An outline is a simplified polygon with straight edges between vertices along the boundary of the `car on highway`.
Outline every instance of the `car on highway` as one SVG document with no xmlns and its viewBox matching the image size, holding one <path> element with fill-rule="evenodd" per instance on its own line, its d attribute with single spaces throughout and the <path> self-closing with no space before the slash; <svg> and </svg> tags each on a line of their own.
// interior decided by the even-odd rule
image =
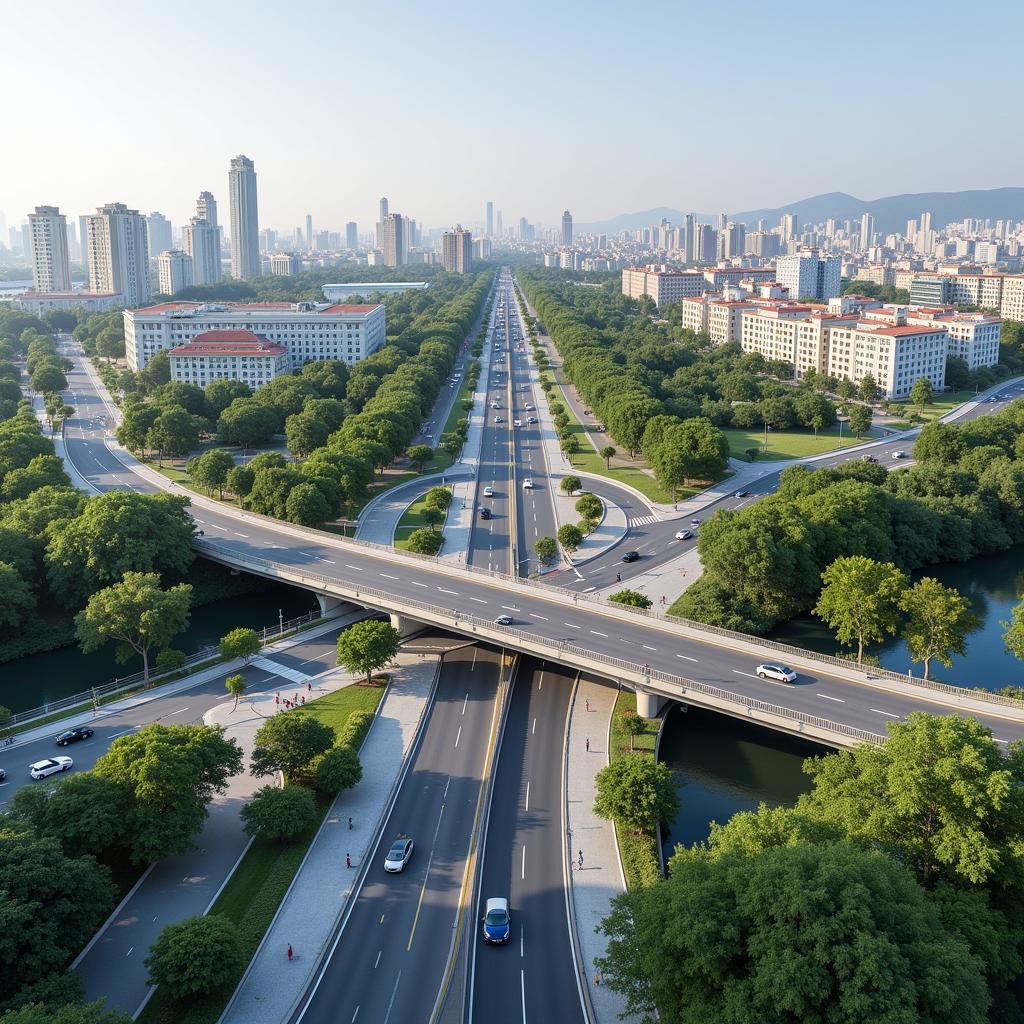
<svg viewBox="0 0 1024 1024">
<path fill-rule="evenodd" d="M 534 489 L 534 483 L 532 478 L 526 478 L 523 482 L 523 489 Z"/>
<path fill-rule="evenodd" d="M 877 463 L 877 459 L 874 455 L 866 454 L 862 456 L 862 461 L 870 463 Z"/>
<path fill-rule="evenodd" d="M 480 519 L 485 520 L 489 520 L 492 518 L 492 514 L 490 508 L 484 507 L 480 507 Z"/>
<path fill-rule="evenodd" d="M 71 743 L 76 742 L 90 738 L 94 735 L 94 730 L 84 726 L 71 729 L 59 734 L 56 740 L 57 745 L 61 746 L 65 746 Z"/>
<path fill-rule="evenodd" d="M 701 519 L 696 517 L 691 519 L 691 527 L 698 527 L 701 523 Z"/>
<path fill-rule="evenodd" d="M 483 494 L 486 497 L 492 497 L 494 494 L 494 489 L 492 485 L 488 485 L 484 487 Z"/>
<path fill-rule="evenodd" d="M 384 871 L 390 873 L 399 873 L 403 871 L 410 859 L 414 848 L 413 840 L 407 837 L 401 837 L 393 842 L 384 861 Z"/>
<path fill-rule="evenodd" d="M 532 411 L 534 410 L 534 406 L 533 404 L 528 402 L 527 404 L 526 402 L 524 407 L 526 411 Z"/>
<path fill-rule="evenodd" d="M 504 421 L 503 417 L 499 416 L 494 416 L 494 421 L 495 425 L 503 423 Z"/>
<path fill-rule="evenodd" d="M 492 400 L 490 404 L 490 409 L 500 409 L 501 407 L 500 402 L 496 400 Z"/>
<path fill-rule="evenodd" d="M 518 428 L 522 426 L 522 420 L 518 418 L 517 418 L 513 420 L 514 427 Z"/>
<path fill-rule="evenodd" d="M 756 671 L 757 676 L 762 679 L 770 679 L 781 682 L 792 683 L 796 681 L 797 677 L 797 673 L 787 666 L 771 663 L 764 663 L 757 666 Z"/>
<path fill-rule="evenodd" d="M 513 617 L 507 614 L 503 614 L 498 616 L 493 620 L 495 624 L 504 625 L 510 625 L 514 622 Z"/>
<path fill-rule="evenodd" d="M 621 561 L 628 563 L 632 563 L 638 561 L 640 557 L 639 551 L 631 550 L 624 553 L 621 558 Z"/>
<path fill-rule="evenodd" d="M 738 498 L 743 498 L 751 496 L 751 491 L 747 490 L 741 490 L 736 492 L 734 496 Z"/>
<path fill-rule="evenodd" d="M 894 460 L 900 460 L 906 458 L 907 454 L 905 450 L 896 450 L 891 453 L 891 458 Z"/>
<path fill-rule="evenodd" d="M 536 416 L 531 416 L 527 417 L 527 424 L 535 424 L 539 422 Z"/>
<path fill-rule="evenodd" d="M 692 531 L 686 528 L 678 530 L 675 534 L 675 539 L 680 540 L 686 540 L 691 539 L 695 536 Z"/>
<path fill-rule="evenodd" d="M 485 905 L 485 914 L 483 918 L 483 937 L 485 942 L 491 944 L 503 944 L 509 941 L 511 932 L 508 900 L 503 898 L 488 898 Z"/>
<path fill-rule="evenodd" d="M 57 757 L 44 759 L 33 763 L 29 765 L 30 776 L 35 780 L 40 780 L 55 774 L 72 769 L 73 763 L 72 758 L 65 756 Z"/>
</svg>

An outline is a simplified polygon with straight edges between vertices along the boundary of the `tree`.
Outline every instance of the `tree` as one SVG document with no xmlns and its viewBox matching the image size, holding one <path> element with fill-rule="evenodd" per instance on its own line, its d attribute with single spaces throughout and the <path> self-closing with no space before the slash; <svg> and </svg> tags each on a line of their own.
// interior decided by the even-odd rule
<svg viewBox="0 0 1024 1024">
<path fill-rule="evenodd" d="M 671 823 L 678 813 L 679 803 L 671 772 L 667 765 L 648 757 L 627 757 L 608 764 L 595 776 L 596 794 L 593 811 L 602 818 L 612 819 L 638 833 L 651 833 L 660 822 Z"/>
<path fill-rule="evenodd" d="M 257 401 L 253 398 L 243 398 L 234 399 L 229 406 L 221 412 L 217 422 L 217 432 L 223 443 L 251 447 L 269 443 L 279 428 L 279 414 L 275 407 Z"/>
<path fill-rule="evenodd" d="M 225 483 L 228 490 L 238 498 L 241 506 L 245 508 L 245 499 L 251 491 L 255 481 L 255 473 L 249 466 L 235 465 L 229 471 Z"/>
<path fill-rule="evenodd" d="M 432 529 L 418 529 L 409 534 L 407 541 L 407 549 L 413 553 L 432 556 L 437 555 L 444 543 L 443 534 Z"/>
<path fill-rule="evenodd" d="M 633 752 L 635 748 L 635 738 L 643 734 L 646 729 L 646 722 L 641 716 L 631 709 L 627 708 L 620 713 L 619 719 L 621 728 L 630 738 L 630 752 Z"/>
<path fill-rule="evenodd" d="M 857 642 L 857 664 L 862 665 L 865 643 L 881 641 L 886 636 L 895 634 L 899 619 L 898 613 L 900 598 L 907 585 L 907 578 L 893 563 L 881 563 L 860 555 L 836 558 L 822 574 L 823 586 L 814 612 L 828 623 L 842 643 Z"/>
<path fill-rule="evenodd" d="M 290 452 L 300 458 L 305 457 L 326 444 L 330 431 L 326 423 L 308 410 L 287 416 L 285 423 L 286 443 Z"/>
<path fill-rule="evenodd" d="M 1011 617 L 1009 621 L 1000 621 L 1000 625 L 1004 628 L 1003 639 L 1006 651 L 1013 654 L 1019 659 L 1024 660 L 1024 601 L 1014 606 L 1011 611 Z"/>
<path fill-rule="evenodd" d="M 259 778 L 280 771 L 288 782 L 305 769 L 316 756 L 330 749 L 335 741 L 335 730 L 311 716 L 289 712 L 280 713 L 269 719 L 257 730 L 251 760 L 251 773 Z"/>
<path fill-rule="evenodd" d="M 921 377 L 916 380 L 911 389 L 910 394 L 910 402 L 922 409 L 926 406 L 931 404 L 933 400 L 933 387 L 929 378 Z"/>
<path fill-rule="evenodd" d="M 116 656 L 119 661 L 127 661 L 133 651 L 142 657 L 144 682 L 149 680 L 149 652 L 154 646 L 165 647 L 175 635 L 188 626 L 192 587 L 188 584 L 179 584 L 165 591 L 160 588 L 160 576 L 155 573 L 126 572 L 121 582 L 100 590 L 90 598 L 85 608 L 75 616 L 76 635 L 84 654 L 98 649 L 111 640 L 118 641 Z"/>
<path fill-rule="evenodd" d="M 611 595 L 608 599 L 612 602 L 642 609 L 649 609 L 653 604 L 652 600 L 643 593 L 625 588 Z"/>
<path fill-rule="evenodd" d="M 582 483 L 579 477 L 571 475 L 564 476 L 560 483 L 560 488 L 565 494 L 570 496 L 576 491 L 582 489 Z"/>
<path fill-rule="evenodd" d="M 574 435 L 569 435 L 560 442 L 560 449 L 568 456 L 570 464 L 574 455 L 578 454 L 581 449 L 581 445 L 579 439 Z"/>
<path fill-rule="evenodd" d="M 238 627 L 227 634 L 220 639 L 218 645 L 220 655 L 225 661 L 241 658 L 245 665 L 261 650 L 261 642 L 258 633 L 253 629 L 245 627 Z"/>
<path fill-rule="evenodd" d="M 244 676 L 240 674 L 234 674 L 227 677 L 225 681 L 225 687 L 232 696 L 234 700 L 233 707 L 237 710 L 239 700 L 246 688 L 246 682 Z"/>
<path fill-rule="evenodd" d="M 351 746 L 340 744 L 314 759 L 311 765 L 311 771 L 315 788 L 326 795 L 334 795 L 343 790 L 354 787 L 362 778 L 362 767 L 357 753 Z"/>
<path fill-rule="evenodd" d="M 759 455 L 761 450 L 759 447 L 751 447 L 744 450 L 744 454 L 746 454 L 750 462 L 753 463 Z"/>
<path fill-rule="evenodd" d="M 879 390 L 876 378 L 869 373 L 864 375 L 859 384 L 858 393 L 860 399 L 864 402 L 873 404 L 877 399 Z"/>
<path fill-rule="evenodd" d="M 909 617 L 903 632 L 912 660 L 924 662 L 924 679 L 930 678 L 930 663 L 933 658 L 948 668 L 952 663 L 951 654 L 965 654 L 965 639 L 967 634 L 978 627 L 979 621 L 971 610 L 970 602 L 954 589 L 945 587 L 934 578 L 925 577 L 903 592 L 898 605 Z"/>
<path fill-rule="evenodd" d="M 951 466 L 958 462 L 966 453 L 967 447 L 962 432 L 956 427 L 933 419 L 922 428 L 914 444 L 912 453 L 915 460 L 923 463 L 928 462 L 946 466 Z"/>
<path fill-rule="evenodd" d="M 354 624 L 339 634 L 337 642 L 338 663 L 351 673 L 365 673 L 367 686 L 372 683 L 372 673 L 387 664 L 397 655 L 402 638 L 397 629 L 388 623 L 376 620 L 369 620 Z"/>
<path fill-rule="evenodd" d="M 869 432 L 872 420 L 872 411 L 870 407 L 861 404 L 851 405 L 849 412 L 849 419 L 850 429 L 853 434 L 858 437 L 862 437 Z"/>
<path fill-rule="evenodd" d="M 16 567 L 5 561 L 0 561 L 0 626 L 15 627 L 19 626 L 36 606 L 36 598 L 30 582 Z"/>
<path fill-rule="evenodd" d="M 243 806 L 240 813 L 244 830 L 250 836 L 262 836 L 272 840 L 288 841 L 315 827 L 318 817 L 315 799 L 309 790 L 301 786 L 290 784 L 281 788 L 265 786 L 256 791 Z"/>
<path fill-rule="evenodd" d="M 534 545 L 534 550 L 539 559 L 543 562 L 548 563 L 555 561 L 558 555 L 557 543 L 555 539 L 549 536 L 538 538 Z"/>
<path fill-rule="evenodd" d="M 575 509 L 584 519 L 591 520 L 598 520 L 601 516 L 604 510 L 604 505 L 601 499 L 588 491 L 579 498 L 575 504 Z"/>
<path fill-rule="evenodd" d="M 9 1011 L 0 1018 L 0 1024 L 132 1024 L 132 1016 L 118 1011 L 105 1009 L 103 999 L 88 1004 L 68 1003 L 59 1005 L 55 1003 L 33 1002 Z"/>
<path fill-rule="evenodd" d="M 224 791 L 229 778 L 243 770 L 242 752 L 234 740 L 227 738 L 221 728 L 199 724 L 169 726 L 153 723 L 135 732 L 115 739 L 94 765 L 94 773 L 118 783 L 128 807 L 123 817 L 122 836 L 134 863 L 143 864 L 187 850 L 200 830 L 207 815 L 207 806 L 215 795 Z"/>
<path fill-rule="evenodd" d="M 669 878 L 616 896 L 601 928 L 609 939 L 606 955 L 596 961 L 606 984 L 626 996 L 627 1011 L 649 1022 L 655 1019 L 703 1024 L 727 1020 L 735 1024 L 781 1024 L 788 1021 L 877 1022 L 881 1024 L 984 1024 L 990 999 L 979 962 L 955 927 L 946 926 L 937 907 L 903 869 L 882 856 L 841 844 L 822 846 L 798 845 L 769 850 L 755 857 L 735 851 L 712 860 L 699 850 L 674 859 Z"/>
<path fill-rule="evenodd" d="M 447 487 L 441 486 L 437 486 L 430 489 L 426 494 L 424 498 L 425 506 L 438 509 L 444 512 L 449 508 L 452 500 L 452 491 Z"/>
<path fill-rule="evenodd" d="M 162 410 L 156 418 L 146 437 L 146 445 L 157 451 L 160 458 L 165 456 L 179 457 L 184 455 L 198 444 L 200 430 L 199 419 L 180 406 L 170 406 Z"/>
<path fill-rule="evenodd" d="M 235 983 L 247 960 L 236 926 L 226 915 L 209 914 L 204 916 L 193 916 L 165 927 L 151 947 L 145 964 L 149 971 L 149 985 L 160 985 L 175 1002 L 206 995 Z"/>
<path fill-rule="evenodd" d="M 616 455 L 616 449 L 612 446 L 608 445 L 601 448 L 599 453 L 606 463 L 606 470 L 610 468 L 610 459 Z"/>
<path fill-rule="evenodd" d="M 122 421 L 116 430 L 116 436 L 119 443 L 134 453 L 145 455 L 149 432 L 161 412 L 157 407 L 136 400 L 125 408 Z"/>
<path fill-rule="evenodd" d="M 295 485 L 288 491 L 285 506 L 285 513 L 288 521 L 306 526 L 316 526 L 332 518 L 331 505 L 324 493 L 314 482 L 303 482 Z"/>
<path fill-rule="evenodd" d="M 418 472 L 422 473 L 425 466 L 434 459 L 434 450 L 429 444 L 418 444 L 409 448 L 406 455 L 416 468 Z"/>
<path fill-rule="evenodd" d="M 123 329 L 119 330 L 111 326 L 100 330 L 95 339 L 96 354 L 106 359 L 108 363 L 115 358 L 125 357 L 126 347 Z"/>
<path fill-rule="evenodd" d="M 68 385 L 66 376 L 59 366 L 47 362 L 38 366 L 30 376 L 30 385 L 38 393 L 54 392 L 58 393 L 67 389 Z"/>
<path fill-rule="evenodd" d="M 457 458 L 465 443 L 463 438 L 454 433 L 444 433 L 441 438 L 439 444 L 439 448 L 447 453 L 453 461 Z"/>
<path fill-rule="evenodd" d="M 427 524 L 432 531 L 436 530 L 437 526 L 444 521 L 445 513 L 441 510 L 433 506 L 425 505 L 421 513 L 421 517 Z"/>
<path fill-rule="evenodd" d="M 857 393 L 857 387 L 851 379 L 845 377 L 840 379 L 835 387 L 835 393 L 841 398 L 848 400 L 854 398 Z"/>
<path fill-rule="evenodd" d="M 576 526 L 568 523 L 562 525 L 557 532 L 557 539 L 562 548 L 571 554 L 577 550 L 583 541 L 583 532 Z"/>
<path fill-rule="evenodd" d="M 234 459 L 226 449 L 211 449 L 189 461 L 187 468 L 193 481 L 208 492 L 212 496 L 214 490 L 218 491 L 218 497 L 223 499 L 223 490 L 227 483 L 230 473 L 235 467 Z"/>
</svg>

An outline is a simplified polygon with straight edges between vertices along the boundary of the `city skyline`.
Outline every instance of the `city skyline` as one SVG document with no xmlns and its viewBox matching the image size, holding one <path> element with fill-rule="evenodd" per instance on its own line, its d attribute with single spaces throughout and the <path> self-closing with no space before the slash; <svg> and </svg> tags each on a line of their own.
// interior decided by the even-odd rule
<svg viewBox="0 0 1024 1024">
<path fill-rule="evenodd" d="M 1001 164 L 920 159 L 919 147 L 888 134 L 883 160 L 850 159 L 868 124 L 876 147 L 884 115 L 972 42 L 972 29 L 951 18 L 918 19 L 914 9 L 877 8 L 886 31 L 871 33 L 870 78 L 856 84 L 865 64 L 841 45 L 834 20 L 803 4 L 773 25 L 745 15 L 746 3 L 721 16 L 703 11 L 695 17 L 667 8 L 659 14 L 658 38 L 689 37 L 688 60 L 660 67 L 650 104 L 637 103 L 624 74 L 587 75 L 587 67 L 632 64 L 652 41 L 649 23 L 608 10 L 526 5 L 520 21 L 495 28 L 493 16 L 465 4 L 443 20 L 403 2 L 339 12 L 315 2 L 304 18 L 285 22 L 269 4 L 253 4 L 242 23 L 232 10 L 185 5 L 181 12 L 145 9 L 128 29 L 94 1 L 75 6 L 61 1 L 45 5 L 61 26 L 48 51 L 49 71 L 33 101 L 9 112 L 8 135 L 26 144 L 0 175 L 0 208 L 10 224 L 20 223 L 36 205 L 57 205 L 70 217 L 114 201 L 141 210 L 161 210 L 176 226 L 186 222 L 202 189 L 227 202 L 226 162 L 238 152 L 250 156 L 260 172 L 260 222 L 284 230 L 304 225 L 306 215 L 337 230 L 351 220 L 371 231 L 381 194 L 429 228 L 482 222 L 487 199 L 512 223 L 521 217 L 555 226 L 566 207 L 581 224 L 660 205 L 733 210 L 778 204 L 835 189 L 865 196 L 999 186 L 1024 153 L 1024 140 L 1004 132 L 999 104 L 979 104 L 962 89 L 943 94 L 944 118 L 971 126 L 972 134 L 1003 138 Z M 142 36 L 160 43 L 119 49 L 119 60 L 87 68 L 99 93 L 119 94 L 118 131 L 104 132 L 95 119 L 66 120 L 56 132 L 42 126 L 38 111 L 67 102 L 93 44 L 116 45 Z M 342 39 L 367 39 L 392 18 L 404 25 L 386 81 L 375 49 L 354 44 L 346 54 L 346 81 L 357 97 L 354 125 L 362 137 L 356 150 L 346 133 L 321 130 L 338 118 L 335 94 L 319 73 Z M 466 90 L 463 73 L 429 57 L 450 47 L 487 56 L 516 82 L 515 103 L 497 120 L 500 80 L 490 89 Z M 240 107 L 232 82 L 255 62 L 297 86 Z M 153 45 L 172 53 L 189 52 L 209 73 L 187 77 L 168 95 L 152 72 Z M 751 95 L 780 98 L 800 93 L 799 136 L 771 131 L 772 121 L 751 108 Z M 798 53 L 822 56 L 829 70 L 809 80 L 803 60 L 785 60 L 793 20 L 801 21 Z M 563 46 L 578 64 L 578 85 L 549 91 L 545 72 L 564 60 Z M 34 51 L 10 48 L 4 56 L 12 78 L 36 81 Z M 29 38 L 40 16 L 26 7 L 9 12 L 8 39 Z M 531 140 L 521 159 L 509 161 L 494 140 L 496 131 Z M 997 93 L 1012 88 L 1010 64 L 994 62 L 989 85 Z M 454 134 L 471 158 L 454 166 L 442 159 Z M 723 75 L 725 56 L 760 50 L 777 60 L 731 62 Z M 1009 6 L 1002 13 L 1008 38 L 1024 16 Z M 201 144 L 177 147 L 168 141 L 192 131 Z M 672 96 L 680 107 L 666 119 L 680 130 L 667 131 L 664 105 Z M 634 145 L 648 155 L 641 165 L 623 151 Z M 308 33 L 309 18 L 323 20 L 324 32 Z M 854 94 L 858 110 L 868 121 L 852 121 Z M 201 10 L 203 34 L 193 27 Z M 815 144 L 828 131 L 829 146 Z"/>
</svg>

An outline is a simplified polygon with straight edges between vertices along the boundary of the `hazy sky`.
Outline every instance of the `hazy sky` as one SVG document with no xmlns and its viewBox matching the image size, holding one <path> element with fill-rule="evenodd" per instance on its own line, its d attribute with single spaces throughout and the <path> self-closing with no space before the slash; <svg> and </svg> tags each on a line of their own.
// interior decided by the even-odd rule
<svg viewBox="0 0 1024 1024">
<path fill-rule="evenodd" d="M 260 225 L 291 230 L 311 211 L 315 227 L 338 229 L 350 218 L 369 231 L 381 196 L 428 227 L 482 220 L 485 200 L 493 199 L 508 224 L 522 216 L 552 225 L 567 206 L 579 223 L 661 205 L 703 211 L 739 211 L 839 189 L 868 199 L 894 193 L 1022 184 L 1024 136 L 1017 103 L 1024 2 L 999 0 L 965 17 L 963 5 L 933 0 L 866 0 L 852 5 L 794 2 L 639 2 L 336 0 L 184 0 L 123 3 L 113 0 L 4 0 L 0 17 L 0 80 L 4 88 L 0 166 L 0 209 L 14 225 L 36 204 L 56 204 L 75 217 L 111 200 L 185 222 L 201 189 L 214 192 L 227 223 L 227 172 L 231 156 L 244 152 L 257 164 Z"/>
</svg>

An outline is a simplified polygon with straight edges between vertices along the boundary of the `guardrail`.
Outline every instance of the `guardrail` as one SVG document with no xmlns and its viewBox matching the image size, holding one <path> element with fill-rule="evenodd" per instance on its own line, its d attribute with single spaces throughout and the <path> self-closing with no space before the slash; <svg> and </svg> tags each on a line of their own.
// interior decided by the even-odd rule
<svg viewBox="0 0 1024 1024">
<path fill-rule="evenodd" d="M 682 676 L 653 669 L 648 666 L 596 653 L 564 641 L 550 640 L 535 633 L 509 626 L 501 626 L 488 619 L 435 605 L 412 598 L 396 598 L 389 592 L 359 584 L 346 584 L 339 580 L 254 556 L 240 555 L 232 549 L 213 544 L 202 544 L 206 549 L 214 549 L 217 554 L 230 555 L 237 564 L 247 564 L 270 571 L 277 577 L 314 585 L 319 589 L 341 588 L 356 601 L 369 601 L 400 613 L 410 610 L 417 613 L 426 614 L 446 625 L 451 622 L 457 630 L 461 625 L 495 634 L 496 638 L 513 637 L 531 646 L 544 648 L 554 660 L 565 659 L 569 654 L 579 661 L 597 664 L 617 678 L 624 674 L 632 677 L 631 682 L 641 687 L 656 685 L 670 691 L 668 695 L 683 700 L 691 694 L 700 694 L 748 711 L 757 711 L 815 728 L 843 735 L 859 741 L 877 743 L 885 741 L 881 735 L 728 691 Z"/>
<path fill-rule="evenodd" d="M 119 677 L 70 696 L 45 703 L 27 711 L 13 713 L 4 724 L 5 730 L 81 705 L 90 705 L 95 709 L 108 697 L 131 690 L 153 687 L 167 681 L 166 677 L 181 673 L 220 654 L 217 645 L 207 645 L 187 657 L 181 665 L 174 668 L 151 673 L 147 682 L 142 671 L 123 677 Z M 315 610 L 272 627 L 264 627 L 260 632 L 261 646 L 264 646 L 281 635 L 321 617 L 319 610 Z"/>
</svg>

